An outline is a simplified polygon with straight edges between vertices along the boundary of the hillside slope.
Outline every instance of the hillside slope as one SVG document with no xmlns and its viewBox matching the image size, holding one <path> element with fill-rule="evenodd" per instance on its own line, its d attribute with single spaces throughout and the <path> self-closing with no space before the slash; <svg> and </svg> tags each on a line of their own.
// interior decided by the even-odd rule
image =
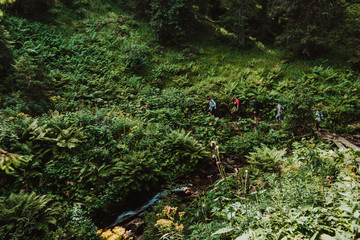
<svg viewBox="0 0 360 240">
<path fill-rule="evenodd" d="M 223 159 L 230 158 L 244 164 L 253 159 L 249 169 L 254 170 L 252 184 L 262 181 L 271 193 L 260 196 L 270 205 L 276 181 L 285 181 L 284 185 L 289 192 L 291 175 L 281 178 L 285 170 L 305 178 L 310 171 L 315 177 L 304 184 L 299 176 L 297 189 L 309 186 L 306 197 L 315 189 L 319 194 L 306 200 L 318 207 L 327 202 L 318 185 L 311 185 L 312 180 L 321 182 L 328 176 L 339 176 L 340 184 L 347 184 L 345 174 L 355 172 L 354 180 L 358 185 L 358 168 L 350 169 L 351 164 L 358 164 L 358 156 L 352 152 L 332 157 L 327 145 L 311 145 L 312 153 L 308 156 L 303 151 L 310 147 L 305 143 L 294 143 L 304 136 L 317 138 L 313 131 L 315 114 L 313 108 L 321 109 L 328 114 L 322 125 L 339 133 L 352 133 L 359 131 L 359 127 L 349 127 L 348 123 L 358 120 L 360 116 L 359 74 L 348 68 L 348 62 L 324 57 L 310 60 L 286 58 L 287 51 L 280 46 L 266 45 L 252 37 L 241 47 L 235 44 L 234 35 L 207 18 L 197 18 L 196 29 L 184 43 L 171 45 L 160 44 L 153 26 L 147 16 L 138 15 L 115 2 L 89 1 L 59 1 L 42 15 L 22 11 L 18 5 L 6 12 L 2 21 L 5 30 L 7 71 L 2 75 L 0 90 L 0 182 L 2 190 L 0 196 L 0 239 L 97 239 L 96 229 L 114 214 L 136 206 L 163 187 L 176 185 L 179 179 L 187 179 L 195 170 L 212 171 L 215 165 L 220 169 L 220 185 L 231 174 L 222 170 Z M 218 211 L 216 205 L 188 217 L 182 237 L 197 237 L 204 239 L 201 231 L 211 236 L 212 228 L 220 231 L 224 226 L 215 221 L 211 223 L 206 215 Z M 282 126 L 274 123 L 276 100 L 285 106 L 285 122 Z M 253 121 L 253 104 L 250 97 L 256 97 L 261 107 L 261 124 L 257 127 Z M 217 116 L 209 116 L 207 95 L 217 100 Z M 235 94 L 241 100 L 240 119 L 233 112 L 232 98 Z M 217 193 L 210 192 L 203 204 L 192 195 L 195 204 L 208 205 L 208 201 L 217 202 Z M 247 232 L 223 229 L 226 240 Z M 269 169 L 263 168 L 261 162 L 254 154 L 263 153 L 262 158 L 269 162 Z M 302 236 L 314 236 L 314 228 L 301 231 Z M 300 162 L 308 164 L 305 168 L 291 172 Z M 148 227 L 158 234 L 166 234 L 165 229 L 152 229 L 152 222 Z M 216 141 L 221 151 L 209 147 L 210 141 Z M 297 208 L 299 203 L 295 201 L 283 209 Z M 241 200 L 259 201 L 252 196 L 245 195 Z M 231 178 L 228 190 L 239 185 Z M 247 230 L 254 219 L 248 214 Z M 322 234 L 332 234 L 331 230 L 322 229 Z M 257 179 L 266 172 L 266 180 Z M 228 213 L 222 211 L 219 222 Z M 326 157 L 320 159 L 315 156 L 321 153 Z M 276 222 L 276 230 L 284 222 Z M 269 212 L 261 205 L 262 213 Z M 222 239 L 220 232 L 214 239 Z M 234 203 L 225 199 L 226 205 Z M 336 194 L 342 190 L 339 184 Z M 337 211 L 335 206 L 330 215 Z M 331 193 L 331 183 L 327 189 Z"/>
</svg>

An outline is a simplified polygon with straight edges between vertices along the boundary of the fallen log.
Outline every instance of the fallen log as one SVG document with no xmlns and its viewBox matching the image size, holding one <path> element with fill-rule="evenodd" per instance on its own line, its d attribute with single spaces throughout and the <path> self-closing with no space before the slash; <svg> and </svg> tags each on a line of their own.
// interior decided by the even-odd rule
<svg viewBox="0 0 360 240">
<path fill-rule="evenodd" d="M 346 150 L 346 148 L 341 142 L 337 140 L 333 140 L 333 141 L 337 147 L 341 150 Z"/>
<path fill-rule="evenodd" d="M 343 137 L 339 137 L 338 140 L 341 141 L 342 144 L 349 148 L 351 148 L 355 150 L 360 150 L 360 147 L 357 146 L 353 144 L 344 138 Z"/>
</svg>

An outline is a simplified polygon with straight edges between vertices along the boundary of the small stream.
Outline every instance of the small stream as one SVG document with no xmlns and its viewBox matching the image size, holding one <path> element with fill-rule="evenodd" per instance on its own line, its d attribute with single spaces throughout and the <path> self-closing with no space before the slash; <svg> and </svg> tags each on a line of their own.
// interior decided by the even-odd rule
<svg viewBox="0 0 360 240">
<path fill-rule="evenodd" d="M 152 198 L 147 202 L 140 207 L 134 210 L 126 211 L 122 213 L 118 216 L 113 224 L 107 227 L 107 228 L 111 228 L 117 225 L 126 218 L 138 213 L 139 214 L 135 216 L 140 216 L 145 214 L 144 211 L 140 212 L 143 208 L 145 210 L 150 207 L 157 204 L 161 201 L 161 198 L 165 197 L 168 193 L 169 192 L 165 190 L 158 193 Z M 185 192 L 186 188 L 192 186 L 192 184 L 189 184 L 189 185 L 176 188 L 170 191 L 173 193 L 180 192 Z"/>
<path fill-rule="evenodd" d="M 166 196 L 166 192 L 165 191 L 157 193 L 151 200 L 150 200 L 145 204 L 135 210 L 132 210 L 124 212 L 116 218 L 115 225 L 118 222 L 122 221 L 125 217 L 135 214 L 135 213 L 144 208 L 146 208 L 154 205 L 160 202 L 160 198 Z"/>
</svg>

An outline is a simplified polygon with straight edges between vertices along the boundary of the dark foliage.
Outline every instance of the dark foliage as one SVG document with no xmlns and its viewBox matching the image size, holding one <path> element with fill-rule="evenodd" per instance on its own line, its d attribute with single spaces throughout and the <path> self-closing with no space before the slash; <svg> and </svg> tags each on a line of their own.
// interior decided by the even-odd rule
<svg viewBox="0 0 360 240">
<path fill-rule="evenodd" d="M 298 135 L 311 132 L 314 125 L 315 114 L 312 110 L 315 104 L 313 94 L 310 89 L 301 86 L 297 86 L 292 92 L 289 96 L 288 101 L 286 104 L 286 110 L 283 110 L 285 117 L 286 115 L 286 120 L 287 126 L 294 134 Z"/>
<path fill-rule="evenodd" d="M 12 5 L 11 10 L 16 14 L 26 17 L 30 19 L 45 21 L 47 21 L 49 16 L 48 16 L 50 8 L 54 6 L 55 2 L 54 0 L 18 0 Z"/>
<path fill-rule="evenodd" d="M 194 17 L 192 9 L 192 0 L 150 0 L 151 14 L 151 24 L 156 34 L 158 39 L 162 44 L 167 45 L 177 44 L 185 42 L 186 37 L 186 33 L 190 30 L 194 20 Z"/>
<path fill-rule="evenodd" d="M 325 52 L 331 45 L 335 43 L 335 39 L 333 39 L 332 31 L 336 30 L 336 27 L 339 27 L 343 20 L 343 6 L 338 0 L 325 1 L 319 0 L 297 1 L 277 0 L 272 2 L 272 5 L 270 9 L 270 14 L 274 20 L 274 24 L 281 26 L 282 30 L 276 37 L 278 43 L 283 44 L 293 53 L 298 56 L 304 56 L 309 57 L 318 56 Z"/>
</svg>

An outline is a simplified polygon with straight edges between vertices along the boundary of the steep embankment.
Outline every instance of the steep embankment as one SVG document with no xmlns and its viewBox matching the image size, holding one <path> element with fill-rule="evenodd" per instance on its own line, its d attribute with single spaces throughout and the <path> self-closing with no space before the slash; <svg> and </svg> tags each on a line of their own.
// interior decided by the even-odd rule
<svg viewBox="0 0 360 240">
<path fill-rule="evenodd" d="M 238 163 L 252 152 L 278 152 L 261 145 L 280 149 L 289 148 L 298 129 L 309 131 L 313 122 L 312 107 L 317 106 L 327 110 L 328 116 L 324 125 L 337 131 L 355 131 L 346 127 L 346 123 L 359 117 L 359 81 L 358 74 L 345 68 L 343 64 L 334 64 L 322 60 L 286 62 L 282 58 L 283 49 L 266 46 L 256 40 L 249 40 L 249 48 L 245 50 L 230 44 L 231 35 L 220 31 L 208 22 L 199 22 L 203 26 L 188 43 L 175 47 L 166 47 L 157 43 L 154 32 L 147 20 L 129 14 L 111 3 L 99 4 L 95 1 L 88 1 L 88 6 L 75 2 L 53 6 L 48 21 L 32 20 L 9 14 L 3 20 L 8 33 L 8 50 L 12 65 L 1 85 L 0 112 L 1 183 L 0 220 L 0 239 L 64 239 L 68 238 L 97 239 L 95 218 L 109 217 L 115 209 L 122 211 L 164 186 L 177 184 L 180 180 L 189 181 L 195 169 L 204 168 L 199 183 L 215 180 L 224 157 L 234 156 Z M 201 208 L 194 221 L 204 218 L 197 228 L 189 224 L 185 227 L 187 236 L 195 235 L 205 227 L 209 236 L 212 228 L 207 226 L 211 212 L 216 212 L 218 206 L 212 204 L 211 208 Z M 274 118 L 274 103 L 278 99 L 287 107 L 285 126 L 280 128 L 267 121 Z M 256 97 L 261 105 L 261 123 L 257 132 L 253 131 L 251 95 Z M 240 112 L 242 118 L 233 132 L 231 107 L 234 94 L 242 101 Z M 207 115 L 208 103 L 205 99 L 209 94 L 218 101 L 218 118 Z M 215 152 L 209 146 L 211 141 L 216 141 L 220 149 Z M 279 165 L 271 165 L 271 171 L 279 171 Z M 271 205 L 271 194 L 263 197 Z M 268 180 L 274 187 L 275 175 Z M 219 202 L 216 193 L 212 202 Z M 304 186 L 299 178 L 299 190 Z M 318 201 L 321 195 L 308 201 Z M 304 145 L 296 153 L 302 157 L 301 149 Z M 210 204 L 207 200 L 199 206 Z M 201 199 L 200 194 L 192 197 Z"/>
</svg>

